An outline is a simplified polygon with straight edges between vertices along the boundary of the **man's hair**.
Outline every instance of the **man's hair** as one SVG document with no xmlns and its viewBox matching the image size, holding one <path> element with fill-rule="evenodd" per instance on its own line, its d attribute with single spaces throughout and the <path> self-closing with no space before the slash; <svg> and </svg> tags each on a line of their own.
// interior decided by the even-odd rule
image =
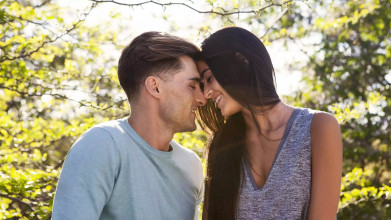
<svg viewBox="0 0 391 220">
<path fill-rule="evenodd" d="M 170 78 L 182 68 L 182 63 L 179 58 L 183 56 L 189 56 L 194 59 L 198 58 L 200 50 L 197 46 L 181 38 L 166 33 L 156 32 L 145 32 L 134 39 L 122 52 L 118 65 L 118 76 L 120 84 L 127 96 L 130 103 L 137 102 L 140 91 L 140 87 L 144 82 L 147 77 L 152 75 L 157 76 L 165 80 Z"/>
</svg>

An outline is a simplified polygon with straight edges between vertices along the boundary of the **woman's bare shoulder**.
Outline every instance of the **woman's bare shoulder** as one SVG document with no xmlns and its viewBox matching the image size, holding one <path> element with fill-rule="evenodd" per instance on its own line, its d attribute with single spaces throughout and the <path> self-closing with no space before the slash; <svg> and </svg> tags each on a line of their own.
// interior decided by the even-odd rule
<svg viewBox="0 0 391 220">
<path fill-rule="evenodd" d="M 311 137 L 312 147 L 320 146 L 321 147 L 323 146 L 328 148 L 330 147 L 327 143 L 331 144 L 334 146 L 333 142 L 340 142 L 341 140 L 341 134 L 339 124 L 336 118 L 332 114 L 325 112 L 319 111 L 314 114 L 311 125 Z"/>
</svg>

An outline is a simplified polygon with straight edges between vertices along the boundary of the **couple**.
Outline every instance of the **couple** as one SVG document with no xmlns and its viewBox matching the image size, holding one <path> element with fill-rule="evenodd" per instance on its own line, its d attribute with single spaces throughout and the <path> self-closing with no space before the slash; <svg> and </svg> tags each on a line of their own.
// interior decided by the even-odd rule
<svg viewBox="0 0 391 220">
<path fill-rule="evenodd" d="M 129 219 L 152 220 L 158 219 L 181 220 L 198 219 L 198 207 L 204 200 L 203 219 L 335 219 L 339 197 L 342 162 L 342 144 L 338 123 L 332 115 L 322 112 L 289 106 L 280 101 L 274 86 L 274 70 L 266 48 L 256 36 L 242 28 L 230 27 L 218 31 L 208 37 L 202 44 L 202 52 L 194 45 L 178 37 L 156 32 L 147 32 L 135 38 L 123 51 L 118 64 L 118 77 L 131 105 L 130 118 L 107 122 L 93 127 L 82 135 L 68 153 L 58 184 L 53 207 L 53 219 Z M 213 134 L 207 149 L 207 167 L 204 191 L 204 181 L 201 162 L 195 153 L 172 141 L 173 133 L 196 130 L 196 111 L 203 128 Z"/>
</svg>

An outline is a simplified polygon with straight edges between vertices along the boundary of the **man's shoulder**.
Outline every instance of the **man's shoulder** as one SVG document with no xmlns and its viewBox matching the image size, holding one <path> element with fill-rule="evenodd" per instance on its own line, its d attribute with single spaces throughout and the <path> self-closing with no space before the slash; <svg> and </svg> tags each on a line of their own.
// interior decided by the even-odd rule
<svg viewBox="0 0 391 220">
<path fill-rule="evenodd" d="M 121 121 L 125 119 L 117 119 L 119 120 L 114 120 L 103 122 L 93 126 L 83 133 L 75 143 L 75 145 L 77 144 L 81 144 L 78 142 L 86 143 L 90 142 L 97 144 L 109 144 L 114 145 L 116 140 L 122 136 L 125 132 Z"/>
<path fill-rule="evenodd" d="M 202 163 L 198 155 L 193 151 L 189 149 L 184 147 L 178 143 L 174 141 L 170 141 L 173 148 L 174 153 L 173 158 L 178 164 L 184 172 L 183 174 L 194 183 L 196 187 L 198 192 L 198 195 L 202 195 L 204 177 L 203 176 L 203 170 Z M 196 199 L 199 200 L 201 199 Z"/>
<path fill-rule="evenodd" d="M 193 151 L 189 149 L 184 147 L 180 144 L 173 140 L 170 142 L 171 146 L 175 149 L 173 149 L 178 157 L 184 158 L 190 162 L 191 161 L 195 162 L 196 163 L 200 163 L 201 165 L 201 161 L 198 155 Z"/>
<path fill-rule="evenodd" d="M 119 134 L 123 134 L 125 132 L 123 127 L 122 122 L 125 119 L 116 119 L 118 120 L 113 120 L 100 123 L 93 126 L 83 133 L 82 137 L 89 136 L 94 136 L 98 135 L 98 136 L 103 134 L 103 136 L 109 136 L 113 137 Z"/>
<path fill-rule="evenodd" d="M 92 127 L 93 128 L 99 128 L 105 130 L 110 133 L 112 132 L 123 131 L 123 123 L 122 123 L 124 119 L 115 119 L 117 120 L 112 120 L 100 123 Z"/>
</svg>

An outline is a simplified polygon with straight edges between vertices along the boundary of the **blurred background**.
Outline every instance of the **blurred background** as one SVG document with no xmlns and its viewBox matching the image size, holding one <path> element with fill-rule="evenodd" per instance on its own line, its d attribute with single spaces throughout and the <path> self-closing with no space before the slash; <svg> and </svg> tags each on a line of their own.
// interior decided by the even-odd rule
<svg viewBox="0 0 391 220">
<path fill-rule="evenodd" d="M 338 215 L 338 219 L 391 219 L 391 127 L 391 0 L 367 0 L 358 1 L 328 0 L 197 0 L 154 0 L 148 1 L 106 0 L 0 0 L 0 213 L 0 219 L 50 219 L 52 203 L 59 174 L 67 152 L 78 137 L 90 127 L 100 122 L 126 117 L 130 111 L 125 95 L 119 85 L 117 74 L 117 63 L 122 49 L 136 36 L 146 31 L 161 31 L 180 36 L 199 45 L 205 37 L 225 26 L 239 26 L 250 30 L 264 42 L 270 54 L 275 67 L 278 91 L 284 101 L 292 105 L 317 109 L 332 113 L 337 117 L 343 134 L 344 154 L 342 184 Z M 208 135 L 198 129 L 195 133 L 177 133 L 174 139 L 193 150 L 204 160 L 204 151 Z"/>
</svg>

